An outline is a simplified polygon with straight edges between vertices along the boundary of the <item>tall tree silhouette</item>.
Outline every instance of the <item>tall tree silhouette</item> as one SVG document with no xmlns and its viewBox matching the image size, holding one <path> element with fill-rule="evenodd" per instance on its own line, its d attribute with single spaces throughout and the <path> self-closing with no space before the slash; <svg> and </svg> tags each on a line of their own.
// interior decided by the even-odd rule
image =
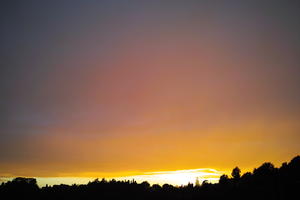
<svg viewBox="0 0 300 200">
<path fill-rule="evenodd" d="M 237 167 L 235 167 L 232 171 L 232 173 L 231 174 L 234 179 L 239 179 L 241 175 L 240 176 L 241 170 Z"/>
</svg>

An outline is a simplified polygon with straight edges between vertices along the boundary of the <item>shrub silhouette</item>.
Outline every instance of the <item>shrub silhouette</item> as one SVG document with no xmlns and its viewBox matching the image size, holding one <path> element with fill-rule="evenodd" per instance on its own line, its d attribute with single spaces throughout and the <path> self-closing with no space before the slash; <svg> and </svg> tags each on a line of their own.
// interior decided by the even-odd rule
<svg viewBox="0 0 300 200">
<path fill-rule="evenodd" d="M 154 199 L 190 200 L 195 199 L 257 199 L 296 199 L 300 186 L 300 156 L 297 156 L 288 163 L 283 163 L 280 168 L 276 168 L 272 163 L 266 162 L 252 172 L 247 172 L 242 175 L 240 170 L 237 166 L 231 171 L 232 179 L 225 174 L 221 176 L 218 183 L 214 184 L 204 181 L 200 186 L 196 186 L 189 184 L 185 186 L 177 187 L 167 184 L 162 186 L 155 184 L 151 186 L 148 182 L 137 183 L 136 181 L 122 181 L 112 180 L 108 181 L 104 179 L 100 181 L 97 179 L 85 185 L 62 185 L 47 186 L 39 188 L 37 184 L 36 179 L 19 177 L 0 185 L 0 199 L 9 199 L 52 199 L 70 199 L 74 200 L 79 199 L 143 199 L 147 200 Z"/>
<path fill-rule="evenodd" d="M 229 183 L 229 178 L 226 174 L 223 174 L 221 177 L 220 175 L 219 184 L 225 184 Z"/>
</svg>

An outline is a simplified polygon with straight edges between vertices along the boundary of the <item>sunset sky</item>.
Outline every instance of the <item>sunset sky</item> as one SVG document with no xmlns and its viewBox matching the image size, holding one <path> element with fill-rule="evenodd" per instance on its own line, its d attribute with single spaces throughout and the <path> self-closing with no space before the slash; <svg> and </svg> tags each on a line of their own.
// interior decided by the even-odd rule
<svg viewBox="0 0 300 200">
<path fill-rule="evenodd" d="M 251 170 L 267 160 L 278 166 L 300 153 L 300 5 L 299 1 L 155 1 L 76 1 L 21 1 L 1 1 L 0 8 L 0 179 L 19 176 L 45 178 L 56 177 L 137 177 L 144 177 L 151 174 L 151 182 L 187 183 L 180 178 L 173 182 L 167 178 L 152 176 L 158 173 L 171 174 L 179 172 L 189 173 L 211 171 L 213 177 L 224 172 L 229 173 L 232 168 L 239 166 L 243 172 Z"/>
</svg>

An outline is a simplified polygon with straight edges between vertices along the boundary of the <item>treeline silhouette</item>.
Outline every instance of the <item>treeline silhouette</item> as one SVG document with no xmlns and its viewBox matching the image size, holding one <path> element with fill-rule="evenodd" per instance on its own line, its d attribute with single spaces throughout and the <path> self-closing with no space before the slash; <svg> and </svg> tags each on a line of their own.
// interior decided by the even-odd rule
<svg viewBox="0 0 300 200">
<path fill-rule="evenodd" d="M 241 171 L 238 167 L 234 168 L 230 176 L 226 175 L 222 175 L 218 183 L 213 184 L 205 181 L 201 184 L 189 184 L 185 186 L 175 187 L 169 184 L 159 185 L 155 184 L 151 186 L 148 182 L 138 183 L 134 181 L 118 181 L 114 180 L 106 181 L 105 179 L 99 180 L 97 179 L 85 185 L 62 185 L 47 186 L 39 188 L 37 184 L 36 179 L 19 177 L 5 183 L 2 183 L 0 187 L 0 198 L 6 197 L 8 199 L 121 199 L 168 199 L 172 200 L 201 199 L 288 199 L 300 199 L 300 156 L 297 156 L 288 163 L 283 163 L 280 168 L 276 168 L 273 164 L 268 162 L 264 163 L 259 167 L 254 169 L 253 172 L 248 172 L 241 175 Z"/>
</svg>

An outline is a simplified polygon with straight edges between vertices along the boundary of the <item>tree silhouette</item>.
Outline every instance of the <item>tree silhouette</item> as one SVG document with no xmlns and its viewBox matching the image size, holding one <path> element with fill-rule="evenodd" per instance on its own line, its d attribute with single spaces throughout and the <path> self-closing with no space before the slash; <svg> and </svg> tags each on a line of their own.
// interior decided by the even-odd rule
<svg viewBox="0 0 300 200">
<path fill-rule="evenodd" d="M 70 199 L 74 200 L 85 199 L 129 199 L 136 200 L 141 199 L 150 200 L 154 199 L 161 200 L 168 199 L 172 200 L 215 199 L 232 199 L 236 200 L 271 199 L 296 199 L 300 186 L 300 158 L 298 155 L 288 163 L 283 163 L 280 168 L 276 168 L 273 164 L 268 162 L 253 170 L 253 172 L 247 172 L 241 175 L 241 171 L 237 166 L 231 171 L 232 179 L 225 175 L 220 176 L 219 183 L 213 184 L 205 180 L 201 185 L 193 184 L 189 184 L 185 186 L 175 187 L 169 184 L 165 184 L 161 186 L 157 184 L 151 185 L 147 182 L 138 183 L 134 180 L 121 181 L 113 180 L 108 181 L 104 179 L 100 181 L 97 179 L 85 185 L 63 185 L 56 185 L 39 188 L 37 184 L 36 179 L 19 177 L 1 184 L 0 187 L 0 198 L 7 199 L 27 199 L 34 200 L 41 199 L 46 200 L 59 199 Z"/>
<path fill-rule="evenodd" d="M 235 167 L 232 171 L 232 173 L 231 174 L 234 179 L 239 179 L 241 175 L 240 176 L 241 170 L 237 167 Z"/>
<path fill-rule="evenodd" d="M 229 179 L 227 175 L 226 174 L 222 174 L 224 175 L 220 176 L 219 183 L 221 184 L 225 184 L 229 182 Z"/>
</svg>

